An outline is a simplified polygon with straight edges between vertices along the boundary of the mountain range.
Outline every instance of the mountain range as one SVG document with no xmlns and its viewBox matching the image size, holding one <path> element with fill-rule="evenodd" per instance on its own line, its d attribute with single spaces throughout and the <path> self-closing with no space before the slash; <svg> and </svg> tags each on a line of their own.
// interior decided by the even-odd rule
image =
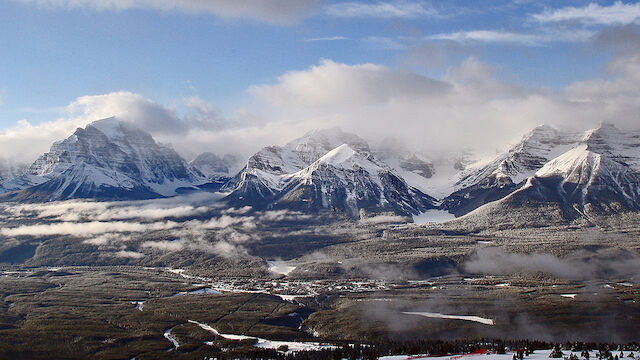
<svg viewBox="0 0 640 360">
<path fill-rule="evenodd" d="M 69 138 L 53 144 L 50 150 L 29 166 L 0 166 L 0 199 L 7 201 L 45 201 L 85 198 L 104 200 L 144 199 L 173 196 L 198 190 L 219 191 L 230 206 L 251 206 L 257 209 L 294 209 L 307 212 L 330 211 L 342 212 L 356 218 L 369 213 L 393 213 L 404 216 L 414 216 L 430 210 L 446 211 L 458 216 L 478 217 L 482 213 L 500 217 L 509 212 L 553 208 L 563 220 L 640 210 L 640 132 L 623 131 L 607 123 L 583 133 L 560 131 L 545 125 L 535 128 L 507 150 L 488 160 L 471 163 L 454 158 L 443 166 L 420 154 L 405 150 L 373 148 L 362 138 L 335 128 L 312 131 L 282 146 L 267 146 L 243 162 L 238 156 L 203 153 L 188 163 L 169 146 L 157 143 L 151 135 L 124 121 L 109 117 L 76 130 Z"/>
</svg>

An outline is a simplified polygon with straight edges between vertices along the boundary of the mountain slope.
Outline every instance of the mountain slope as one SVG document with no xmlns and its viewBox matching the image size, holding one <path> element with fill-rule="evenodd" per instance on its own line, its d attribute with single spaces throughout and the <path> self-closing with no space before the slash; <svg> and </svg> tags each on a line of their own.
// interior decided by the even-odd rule
<svg viewBox="0 0 640 360">
<path fill-rule="evenodd" d="M 3 196 L 4 200 L 45 201 L 78 198 L 92 198 L 105 200 L 122 199 L 142 199 L 177 195 L 181 190 L 194 189 L 193 184 L 203 182 L 203 175 L 189 167 L 186 163 L 173 149 L 155 142 L 149 134 L 125 122 L 112 118 L 92 122 L 83 129 L 79 128 L 69 138 L 53 144 L 50 150 L 35 161 L 23 175 L 3 184 L 5 188 L 11 191 Z"/>
<path fill-rule="evenodd" d="M 596 129 L 586 132 L 578 145 L 548 162 L 531 176 L 522 187 L 500 200 L 480 207 L 463 218 L 476 221 L 480 218 L 509 223 L 514 226 L 520 226 L 524 223 L 543 225 L 575 221 L 599 222 L 604 217 L 640 211 L 640 172 L 637 167 L 640 162 L 640 135 L 636 132 L 621 131 L 610 125 L 604 125 Z"/>
<path fill-rule="evenodd" d="M 512 147 L 506 152 L 497 156 L 491 161 L 485 164 L 471 165 L 469 169 L 464 171 L 453 187 L 454 191 L 444 199 L 442 207 L 458 216 L 463 215 L 484 204 L 503 198 L 524 185 L 526 179 L 531 176 L 547 162 L 556 156 L 576 145 L 580 138 L 574 133 L 564 133 L 545 125 L 536 128 L 523 137 L 521 141 Z"/>
</svg>

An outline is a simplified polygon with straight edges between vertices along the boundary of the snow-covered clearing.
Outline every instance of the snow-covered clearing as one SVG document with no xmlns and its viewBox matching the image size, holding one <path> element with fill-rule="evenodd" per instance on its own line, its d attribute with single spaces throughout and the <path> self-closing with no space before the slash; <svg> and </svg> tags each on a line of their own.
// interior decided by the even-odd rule
<svg viewBox="0 0 640 360">
<path fill-rule="evenodd" d="M 327 349 L 333 349 L 338 347 L 333 345 L 323 344 L 316 342 L 305 342 L 283 341 L 275 341 L 251 336 L 230 334 L 222 334 L 208 324 L 198 322 L 193 320 L 189 320 L 189 323 L 195 324 L 199 326 L 203 329 L 223 338 L 231 340 L 239 340 L 252 339 L 257 341 L 254 345 L 255 347 L 264 348 L 277 349 L 283 346 L 287 346 L 287 353 L 298 351 L 303 351 Z"/>
<path fill-rule="evenodd" d="M 448 319 L 463 320 L 476 322 L 488 325 L 493 325 L 495 324 L 494 320 L 477 316 L 463 315 L 450 315 L 438 313 L 426 312 L 402 312 L 403 314 L 410 315 L 425 316 L 423 317 L 435 318 Z"/>
</svg>

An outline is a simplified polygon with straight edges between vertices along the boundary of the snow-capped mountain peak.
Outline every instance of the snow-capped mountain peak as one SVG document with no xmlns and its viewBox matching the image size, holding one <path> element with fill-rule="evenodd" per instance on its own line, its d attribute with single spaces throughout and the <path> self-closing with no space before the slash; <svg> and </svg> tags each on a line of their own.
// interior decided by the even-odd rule
<svg viewBox="0 0 640 360">
<path fill-rule="evenodd" d="M 49 151 L 36 160 L 23 176 L 10 181 L 5 188 L 9 190 L 22 190 L 15 194 L 11 194 L 11 198 L 33 200 L 54 200 L 74 198 L 99 198 L 112 199 L 147 198 L 176 195 L 180 188 L 190 188 L 203 180 L 201 174 L 194 172 L 172 148 L 155 142 L 151 135 L 126 122 L 113 118 L 108 118 L 91 123 L 84 128 L 79 128 L 65 140 L 54 143 Z"/>
<path fill-rule="evenodd" d="M 351 166 L 354 165 L 353 161 L 354 155 L 357 153 L 350 146 L 346 144 L 342 144 L 321 157 L 318 161 L 336 166 L 344 167 L 345 163 L 349 162 Z"/>
<path fill-rule="evenodd" d="M 270 208 L 281 207 L 313 209 L 315 211 L 322 209 L 331 209 L 345 211 L 353 216 L 358 216 L 360 209 L 374 212 L 383 211 L 393 211 L 404 215 L 415 214 L 433 207 L 434 199 L 411 187 L 389 166 L 371 154 L 368 144 L 357 136 L 343 132 L 336 128 L 325 130 L 315 130 L 281 147 L 271 147 L 265 148 L 251 157 L 243 170 L 224 186 L 224 190 L 229 192 L 227 199 L 231 204 L 261 206 Z"/>
</svg>

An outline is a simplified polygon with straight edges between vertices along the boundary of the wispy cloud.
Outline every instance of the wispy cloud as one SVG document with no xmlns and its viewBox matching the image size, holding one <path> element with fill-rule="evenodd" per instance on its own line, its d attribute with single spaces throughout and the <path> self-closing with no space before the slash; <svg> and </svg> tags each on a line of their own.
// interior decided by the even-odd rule
<svg viewBox="0 0 640 360">
<path fill-rule="evenodd" d="M 149 223 L 125 222 L 102 222 L 94 221 L 81 223 L 71 222 L 66 222 L 50 224 L 24 225 L 11 228 L 1 228 L 0 234 L 7 236 L 37 236 L 60 235 L 84 236 L 114 232 L 141 232 L 162 230 L 176 228 L 180 224 L 172 221 Z"/>
<path fill-rule="evenodd" d="M 457 32 L 436 34 L 425 37 L 426 40 L 449 40 L 462 43 L 469 42 L 499 43 L 508 44 L 518 44 L 532 46 L 541 46 L 549 43 L 558 42 L 583 42 L 589 40 L 595 33 L 587 30 L 573 30 L 561 31 L 550 33 L 522 33 L 497 30 L 474 30 L 472 31 L 461 31 Z"/>
<path fill-rule="evenodd" d="M 582 7 L 566 7 L 558 9 L 548 10 L 538 14 L 534 14 L 533 18 L 538 21 L 543 23 L 558 22 L 576 22 L 585 24 L 614 25 L 622 25 L 636 22 L 640 16 L 640 3 L 630 4 L 626 4 L 620 1 L 617 1 L 609 6 L 603 6 L 596 3 L 591 3 Z"/>
<path fill-rule="evenodd" d="M 116 252 L 112 254 L 116 257 L 138 259 L 144 257 L 145 255 L 141 253 L 133 251 L 123 250 Z"/>
<path fill-rule="evenodd" d="M 373 48 L 387 50 L 403 50 L 407 48 L 407 45 L 403 41 L 388 37 L 370 36 L 362 39 L 363 43 Z"/>
<path fill-rule="evenodd" d="M 352 18 L 364 17 L 373 18 L 414 18 L 433 17 L 438 16 L 437 10 L 425 2 L 410 2 L 406 1 L 386 2 L 348 2 L 331 4 L 325 7 L 326 14 L 337 17 Z"/>
<path fill-rule="evenodd" d="M 208 13 L 224 18 L 242 18 L 277 24 L 287 24 L 295 22 L 312 13 L 318 4 L 319 0 L 264 0 L 260 1 L 246 0 L 217 0 L 213 1 L 193 0 L 15 0 L 23 3 L 36 5 L 44 7 L 81 8 L 88 8 L 101 11 L 117 11 L 131 9 L 148 9 L 164 11 L 178 11 L 188 13 Z"/>
<path fill-rule="evenodd" d="M 349 40 L 349 38 L 342 36 L 333 36 L 329 37 L 317 37 L 304 39 L 303 41 L 308 42 L 327 41 L 336 41 Z"/>
</svg>

